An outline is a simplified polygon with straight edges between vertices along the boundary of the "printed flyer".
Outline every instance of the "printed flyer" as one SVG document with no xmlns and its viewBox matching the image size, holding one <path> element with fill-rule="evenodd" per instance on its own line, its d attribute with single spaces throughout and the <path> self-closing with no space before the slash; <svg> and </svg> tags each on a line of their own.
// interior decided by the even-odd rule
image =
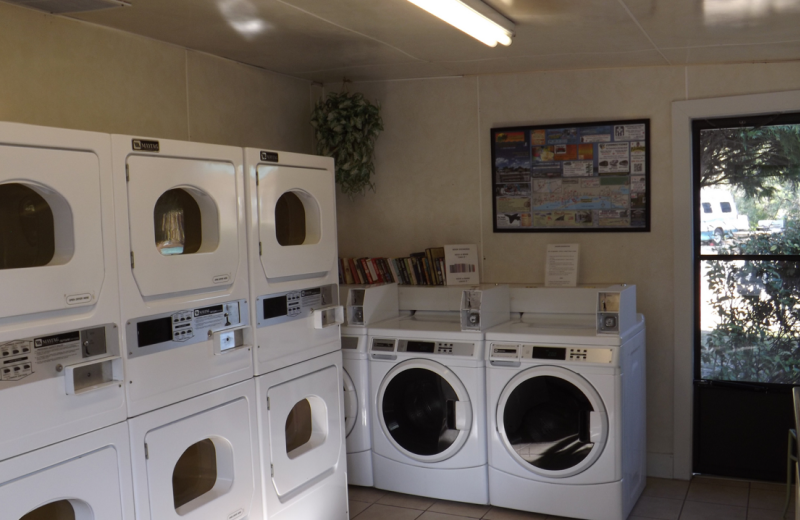
<svg viewBox="0 0 800 520">
<path fill-rule="evenodd" d="M 517 127 L 491 130 L 494 232 L 525 232 L 650 231 L 649 189 L 650 185 L 649 156 L 650 120 L 634 120 Z"/>
</svg>

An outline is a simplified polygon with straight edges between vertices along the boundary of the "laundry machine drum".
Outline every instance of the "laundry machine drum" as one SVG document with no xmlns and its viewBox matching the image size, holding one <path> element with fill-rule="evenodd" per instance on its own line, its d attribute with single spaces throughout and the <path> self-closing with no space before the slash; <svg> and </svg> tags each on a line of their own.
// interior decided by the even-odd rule
<svg viewBox="0 0 800 520">
<path fill-rule="evenodd" d="M 348 372 L 344 368 L 342 371 L 342 375 L 344 398 L 344 408 L 345 430 L 346 435 L 348 438 L 354 429 L 358 418 L 358 397 L 354 382 Z"/>
<path fill-rule="evenodd" d="M 31 188 L 19 183 L 0 184 L 0 222 L 4 223 L 0 231 L 0 269 L 12 269 L 45 266 L 53 259 L 55 252 L 54 220 L 52 210 L 44 198 Z"/>
<path fill-rule="evenodd" d="M 607 425 L 607 418 L 600 397 L 587 381 L 573 372 L 552 367 L 542 367 L 529 370 L 512 379 L 502 394 L 497 419 L 502 428 L 501 437 L 508 450 L 516 460 L 536 473 L 557 477 L 571 476 L 585 470 L 599 457 L 605 444 Z"/>
<path fill-rule="evenodd" d="M 20 520 L 76 520 L 75 510 L 71 503 L 66 500 L 58 500 L 60 501 L 51 502 L 40 507 L 24 515 Z"/>
<path fill-rule="evenodd" d="M 397 366 L 387 376 L 382 386 L 382 392 L 380 416 L 383 428 L 395 445 L 414 458 L 423 461 L 433 462 L 450 458 L 465 442 L 471 424 L 471 410 L 464 386 L 448 369 L 434 362 L 429 364 L 442 369 L 432 370 L 426 367 L 404 367 L 405 363 L 414 363 L 414 359 Z"/>
</svg>

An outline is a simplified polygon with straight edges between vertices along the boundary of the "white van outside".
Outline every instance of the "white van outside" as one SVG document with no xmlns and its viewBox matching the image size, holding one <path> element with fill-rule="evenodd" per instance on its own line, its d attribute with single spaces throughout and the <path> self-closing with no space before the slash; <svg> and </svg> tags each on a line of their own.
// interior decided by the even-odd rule
<svg viewBox="0 0 800 520">
<path fill-rule="evenodd" d="M 703 188 L 700 193 L 701 197 L 700 219 L 701 223 L 701 241 L 713 241 L 719 245 L 726 237 L 730 237 L 735 233 L 749 230 L 749 221 L 747 215 L 739 215 L 732 192 L 719 188 Z"/>
</svg>

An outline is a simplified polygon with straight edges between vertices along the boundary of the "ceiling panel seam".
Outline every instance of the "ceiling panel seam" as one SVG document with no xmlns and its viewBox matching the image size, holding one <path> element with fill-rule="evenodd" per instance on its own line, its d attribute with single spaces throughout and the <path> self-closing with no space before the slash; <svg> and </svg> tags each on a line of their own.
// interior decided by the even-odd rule
<svg viewBox="0 0 800 520">
<path fill-rule="evenodd" d="M 673 65 L 669 60 L 662 52 L 642 26 L 623 0 L 618 0 L 618 2 L 623 8 L 627 13 L 631 19 L 633 21 L 648 40 L 656 51 L 658 52 L 668 65 Z"/>
<path fill-rule="evenodd" d="M 430 63 L 386 42 L 372 36 L 360 32 L 345 26 L 336 23 L 323 17 L 292 4 L 284 0 L 276 0 L 280 3 L 297 10 L 322 21 L 339 28 L 369 39 L 393 49 L 415 60 L 422 62 Z"/>
</svg>

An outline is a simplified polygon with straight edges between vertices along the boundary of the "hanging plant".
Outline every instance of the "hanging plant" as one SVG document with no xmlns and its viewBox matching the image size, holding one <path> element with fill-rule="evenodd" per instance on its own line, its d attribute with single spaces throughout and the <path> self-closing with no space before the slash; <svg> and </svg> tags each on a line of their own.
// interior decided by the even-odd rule
<svg viewBox="0 0 800 520">
<path fill-rule="evenodd" d="M 367 101 L 361 93 L 329 93 L 328 98 L 318 101 L 312 112 L 311 123 L 316 130 L 317 150 L 318 155 L 333 157 L 335 161 L 335 178 L 342 191 L 350 196 L 365 193 L 367 186 L 374 191 L 374 184 L 370 181 L 375 170 L 373 162 L 374 142 L 383 128 L 379 105 L 374 105 Z"/>
</svg>

